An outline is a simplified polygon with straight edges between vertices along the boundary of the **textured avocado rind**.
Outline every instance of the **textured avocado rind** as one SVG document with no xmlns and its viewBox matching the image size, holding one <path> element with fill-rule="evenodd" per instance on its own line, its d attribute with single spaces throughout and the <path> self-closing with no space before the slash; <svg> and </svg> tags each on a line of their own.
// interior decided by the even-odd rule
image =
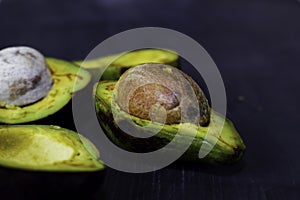
<svg viewBox="0 0 300 200">
<path fill-rule="evenodd" d="M 156 150 L 166 145 L 173 139 L 176 134 L 180 124 L 173 124 L 171 125 L 165 124 L 160 132 L 153 136 L 147 139 L 135 138 L 123 132 L 117 125 L 111 111 L 111 100 L 116 81 L 100 81 L 95 90 L 95 102 L 98 119 L 102 127 L 112 142 L 113 142 L 120 147 L 129 151 L 138 152 L 147 152 Z M 230 164 L 239 161 L 242 157 L 245 150 L 245 146 L 240 136 L 231 121 L 226 118 L 219 137 L 216 136 L 217 141 L 208 155 L 200 160 L 208 163 L 219 164 Z M 199 160 L 199 151 L 204 142 L 209 145 L 214 143 L 205 137 L 209 127 L 213 130 L 220 128 L 220 121 L 225 118 L 213 110 L 211 112 L 211 117 L 209 126 L 205 127 L 200 126 L 197 128 L 197 132 L 192 144 L 181 158 L 181 160 L 188 161 L 194 161 Z M 134 120 L 136 130 L 138 133 L 138 126 L 142 127 L 150 123 L 149 121 L 132 116 L 118 108 L 114 108 L 118 110 L 118 122 L 125 123 L 130 123 L 128 119 Z M 188 138 L 192 133 L 187 129 L 184 135 L 180 136 L 179 142 Z"/>
<path fill-rule="evenodd" d="M 42 99 L 34 103 L 24 106 L 12 106 L 0 107 L 0 123 L 12 124 L 16 124 L 29 122 L 38 120 L 46 117 L 55 113 L 65 106 L 71 99 L 74 92 L 78 91 L 85 87 L 89 83 L 91 79 L 89 72 L 80 68 L 76 65 L 70 62 L 53 58 L 46 58 L 46 62 L 50 70 L 53 83 L 52 87 L 49 93 Z"/>
</svg>

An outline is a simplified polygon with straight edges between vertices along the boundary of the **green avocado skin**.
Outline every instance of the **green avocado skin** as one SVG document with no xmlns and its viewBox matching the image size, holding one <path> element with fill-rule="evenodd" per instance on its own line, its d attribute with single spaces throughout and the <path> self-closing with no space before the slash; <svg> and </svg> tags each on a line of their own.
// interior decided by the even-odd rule
<svg viewBox="0 0 300 200">
<path fill-rule="evenodd" d="M 118 146 L 128 151 L 141 153 L 154 151 L 167 145 L 174 137 L 178 129 L 178 125 L 164 125 L 164 128 L 158 133 L 156 135 L 146 139 L 142 138 L 136 138 L 123 132 L 117 125 L 115 120 L 112 115 L 111 108 L 111 98 L 115 83 L 115 81 L 103 81 L 98 84 L 95 95 L 95 103 L 98 121 L 110 140 Z M 224 119 L 224 117 L 212 110 L 212 121 L 208 127 L 200 127 L 191 145 L 179 160 L 184 161 L 202 161 L 206 163 L 220 165 L 231 164 L 241 160 L 246 148 L 239 134 L 230 120 L 226 119 L 220 135 L 211 151 L 203 158 L 199 160 L 199 151 L 203 143 L 210 143 L 209 139 L 205 138 L 207 129 L 216 127 L 221 119 Z M 123 111 L 119 111 L 121 117 L 118 117 L 118 123 L 126 123 L 130 126 L 129 118 L 134 121 L 136 125 L 131 126 L 138 132 L 140 126 L 146 125 L 150 121 L 139 119 L 129 115 Z M 187 130 L 187 136 L 181 136 L 178 141 L 184 141 L 189 134 Z"/>
</svg>

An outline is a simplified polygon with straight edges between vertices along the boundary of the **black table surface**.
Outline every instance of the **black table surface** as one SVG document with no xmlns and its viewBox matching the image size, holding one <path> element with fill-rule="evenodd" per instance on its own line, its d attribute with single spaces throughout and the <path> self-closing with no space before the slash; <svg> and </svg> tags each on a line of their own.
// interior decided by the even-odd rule
<svg viewBox="0 0 300 200">
<path fill-rule="evenodd" d="M 242 162 L 230 167 L 212 167 L 197 163 L 177 163 L 158 171 L 142 174 L 132 174 L 109 169 L 103 183 L 95 194 L 88 198 L 97 199 L 249 199 L 300 199 L 300 171 L 299 150 L 300 142 L 299 109 L 300 95 L 299 91 L 300 53 L 300 2 L 296 0 L 255 0 L 249 1 L 229 0 L 225 1 L 169 0 L 162 1 L 150 0 L 32 0 L 28 1 L 16 0 L 0 0 L 0 48 L 17 45 L 27 45 L 38 49 L 45 55 L 70 60 L 85 58 L 91 49 L 107 38 L 122 31 L 139 27 L 153 26 L 173 29 L 188 35 L 200 43 L 209 53 L 219 68 L 223 78 L 227 94 L 228 117 L 234 122 L 248 148 Z M 50 118 L 51 123 L 74 129 L 74 124 L 62 115 Z"/>
</svg>

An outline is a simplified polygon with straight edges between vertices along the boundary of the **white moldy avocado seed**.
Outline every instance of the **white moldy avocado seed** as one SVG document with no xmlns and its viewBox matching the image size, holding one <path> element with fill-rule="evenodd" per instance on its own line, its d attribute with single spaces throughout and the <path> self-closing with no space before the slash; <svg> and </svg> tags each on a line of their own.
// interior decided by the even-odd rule
<svg viewBox="0 0 300 200">
<path fill-rule="evenodd" d="M 0 51 L 0 106 L 11 105 L 21 106 L 36 102 L 38 100 L 46 96 L 50 90 L 52 86 L 52 81 L 50 72 L 47 66 L 43 55 L 36 50 L 28 47 L 10 47 Z"/>
</svg>

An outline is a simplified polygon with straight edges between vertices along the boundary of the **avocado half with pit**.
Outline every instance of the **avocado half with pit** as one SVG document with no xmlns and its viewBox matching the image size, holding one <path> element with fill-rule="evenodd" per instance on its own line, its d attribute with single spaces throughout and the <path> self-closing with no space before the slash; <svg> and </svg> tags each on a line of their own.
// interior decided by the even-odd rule
<svg viewBox="0 0 300 200">
<path fill-rule="evenodd" d="M 178 64 L 179 58 L 178 54 L 174 52 L 169 50 L 157 49 L 141 49 L 133 51 L 103 57 L 90 60 L 82 61 L 75 61 L 76 64 L 86 69 L 91 70 L 104 70 L 106 66 L 108 66 L 102 75 L 101 80 L 118 80 L 123 73 L 127 70 L 135 66 L 146 63 L 159 63 L 171 65 L 177 68 Z M 95 77 L 98 78 L 100 77 Z"/>
<path fill-rule="evenodd" d="M 185 125 L 184 133 L 180 134 L 177 142 L 183 142 L 193 136 L 193 131 L 196 130 L 196 134 L 190 146 L 181 158 L 184 161 L 199 161 L 199 151 L 202 145 L 213 147 L 209 153 L 200 160 L 207 163 L 218 164 L 228 164 L 237 162 L 241 159 L 245 150 L 245 146 L 242 139 L 231 121 L 213 110 L 209 108 L 207 101 L 201 90 L 193 86 L 195 93 L 200 94 L 198 100 L 200 109 L 205 108 L 200 113 L 203 117 L 203 121 L 199 121 L 199 125 L 177 122 L 177 114 L 179 102 L 176 102 L 183 94 L 185 89 L 177 91 L 173 93 L 166 88 L 155 83 L 168 83 L 173 81 L 173 78 L 167 75 L 160 76 L 163 74 L 173 73 L 177 69 L 167 65 L 158 65 L 162 70 L 158 70 L 152 74 L 155 84 L 143 84 L 142 80 L 146 75 L 148 70 L 154 69 L 157 65 L 155 64 L 146 64 L 147 66 L 140 65 L 127 71 L 122 76 L 119 81 L 100 81 L 95 88 L 95 103 L 98 121 L 110 140 L 118 146 L 128 151 L 143 153 L 154 151 L 165 146 L 173 140 L 181 125 Z M 166 123 L 160 125 L 159 121 L 154 123 L 146 118 L 149 113 L 143 111 L 149 108 L 151 104 L 155 105 L 155 100 L 158 104 L 160 111 L 163 105 L 167 111 L 167 119 L 170 115 L 170 121 L 166 120 Z M 137 138 L 123 131 L 118 125 L 120 123 L 130 127 L 130 129 L 139 134 L 145 134 L 142 128 L 151 125 L 152 130 L 161 130 L 154 135 L 148 138 Z M 128 110 L 122 108 L 122 102 L 117 104 L 113 98 L 114 94 L 116 99 L 121 95 L 124 100 L 128 103 Z M 128 74 L 135 74 L 126 82 L 122 82 L 123 76 L 130 77 Z M 211 128 L 213 137 L 206 138 L 207 132 Z M 184 74 L 183 78 L 189 80 L 192 85 L 197 84 Z M 135 82 L 144 85 L 140 87 L 135 87 Z M 128 86 L 135 88 L 133 92 L 128 90 Z M 222 130 L 219 136 L 213 131 Z M 172 86 L 179 87 L 181 83 L 177 83 Z M 112 109 L 115 109 L 115 115 L 113 115 Z M 178 71 L 179 74 L 175 79 L 182 73 Z M 134 102 L 134 109 L 131 108 Z M 160 114 L 153 117 L 160 117 Z M 213 139 L 217 139 L 215 144 Z M 171 105 L 175 102 L 177 105 Z M 188 98 L 180 98 L 189 100 Z M 225 120 L 223 125 L 222 120 Z M 157 100 L 154 99 L 156 95 Z"/>
<path fill-rule="evenodd" d="M 90 82 L 91 78 L 90 74 L 86 70 L 80 69 L 80 67 L 71 62 L 63 60 L 52 58 L 46 58 L 45 60 L 51 74 L 52 82 L 51 88 L 47 94 L 42 98 L 32 103 L 25 105 L 21 106 L 9 105 L 5 105 L 0 107 L 0 123 L 12 124 L 16 124 L 35 121 L 46 117 L 55 113 L 61 109 L 72 99 L 72 95 L 77 91 L 82 89 Z"/>
<path fill-rule="evenodd" d="M 1 195 L 8 194 L 11 198 L 19 195 L 23 198 L 30 199 L 34 197 L 46 197 L 65 194 L 68 196 L 79 195 L 90 195 L 92 191 L 98 188 L 104 177 L 104 166 L 102 162 L 98 160 L 99 154 L 97 150 L 91 142 L 79 134 L 70 130 L 55 126 L 39 125 L 2 125 L 0 129 L 0 189 Z"/>
</svg>

